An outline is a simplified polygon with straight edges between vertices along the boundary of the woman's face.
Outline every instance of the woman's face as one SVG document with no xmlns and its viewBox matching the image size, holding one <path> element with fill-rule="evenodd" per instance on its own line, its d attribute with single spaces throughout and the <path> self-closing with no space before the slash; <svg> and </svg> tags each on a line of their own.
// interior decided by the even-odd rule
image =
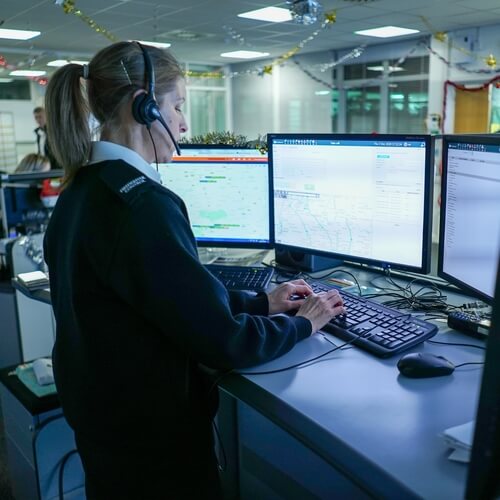
<svg viewBox="0 0 500 500">
<path fill-rule="evenodd" d="M 164 95 L 161 100 L 160 111 L 163 118 L 175 139 L 179 140 L 181 133 L 185 133 L 188 129 L 182 108 L 186 98 L 186 89 L 184 79 L 179 78 L 176 83 L 175 88 L 170 92 Z M 170 161 L 175 150 L 175 147 L 171 140 L 169 135 L 160 122 L 157 119 L 152 126 L 151 130 L 155 137 L 155 143 L 157 151 L 158 162 L 165 163 Z"/>
</svg>

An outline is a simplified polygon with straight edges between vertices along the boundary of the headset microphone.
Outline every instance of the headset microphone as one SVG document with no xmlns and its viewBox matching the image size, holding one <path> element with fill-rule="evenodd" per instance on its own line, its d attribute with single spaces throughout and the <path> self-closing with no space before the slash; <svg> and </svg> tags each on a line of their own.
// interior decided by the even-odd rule
<svg viewBox="0 0 500 500">
<path fill-rule="evenodd" d="M 147 126 L 148 130 L 154 121 L 158 120 L 167 132 L 175 148 L 177 155 L 180 156 L 181 154 L 180 148 L 171 131 L 161 114 L 160 109 L 156 100 L 154 91 L 155 87 L 155 79 L 154 68 L 150 57 L 147 51 L 139 42 L 135 42 L 140 48 L 143 55 L 145 67 L 145 75 L 147 82 L 147 91 L 136 96 L 132 104 L 132 113 L 135 120 L 139 123 Z"/>
<path fill-rule="evenodd" d="M 158 109 L 158 113 L 156 117 L 156 118 L 165 129 L 167 132 L 175 148 L 177 156 L 181 156 L 181 152 L 180 148 L 171 131 L 163 118 L 161 114 Z M 156 115 L 156 110 L 152 112 Z"/>
</svg>

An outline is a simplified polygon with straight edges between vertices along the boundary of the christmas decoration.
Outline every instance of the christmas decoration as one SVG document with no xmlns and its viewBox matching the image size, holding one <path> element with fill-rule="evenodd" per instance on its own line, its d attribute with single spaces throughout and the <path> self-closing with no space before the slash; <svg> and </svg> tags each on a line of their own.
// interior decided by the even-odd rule
<svg viewBox="0 0 500 500">
<path fill-rule="evenodd" d="M 98 34 L 101 34 L 111 41 L 114 42 L 120 41 L 117 37 L 104 28 L 98 25 L 93 19 L 86 15 L 79 9 L 76 8 L 75 0 L 65 0 L 61 3 L 63 4 L 57 3 L 62 6 L 62 7 L 65 14 L 73 14 L 79 18 Z"/>
<path fill-rule="evenodd" d="M 491 68 L 495 68 L 497 64 L 497 61 L 494 55 L 492 54 L 490 54 L 485 60 L 486 64 Z"/>
<path fill-rule="evenodd" d="M 249 147 L 249 142 L 245 136 L 241 135 L 236 135 L 228 131 L 222 132 L 210 132 L 204 135 L 200 135 L 194 136 L 189 139 L 183 138 L 180 141 L 180 143 L 200 144 L 223 145 L 231 145 L 239 147 Z"/>
<path fill-rule="evenodd" d="M 306 25 L 313 24 L 318 21 L 319 17 L 322 13 L 323 9 L 320 3 L 316 0 L 287 0 L 286 4 L 288 6 L 293 19 L 296 23 Z"/>
</svg>

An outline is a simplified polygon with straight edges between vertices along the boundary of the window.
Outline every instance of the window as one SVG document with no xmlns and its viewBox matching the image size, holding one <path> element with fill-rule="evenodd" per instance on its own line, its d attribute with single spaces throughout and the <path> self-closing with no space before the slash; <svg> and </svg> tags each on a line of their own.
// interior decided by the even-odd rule
<svg viewBox="0 0 500 500">
<path fill-rule="evenodd" d="M 195 72 L 199 72 L 201 76 L 189 76 L 187 80 L 187 100 L 185 112 L 189 127 L 188 136 L 205 135 L 210 132 L 222 132 L 227 130 L 226 115 L 226 79 L 222 78 L 213 78 L 206 75 L 209 73 L 224 73 L 219 67 L 204 65 L 194 65 L 190 64 L 186 69 Z"/>
<path fill-rule="evenodd" d="M 418 80 L 416 81 L 393 82 L 389 83 L 389 100 L 388 133 L 426 133 L 425 121 L 428 110 L 428 103 L 427 80 Z"/>
<path fill-rule="evenodd" d="M 209 132 L 222 132 L 226 130 L 225 109 L 225 91 L 220 91 L 193 89 L 189 89 L 188 92 L 190 104 L 190 109 L 189 124 L 190 128 L 189 132 L 191 136 L 200 135 L 204 135 Z"/>
<path fill-rule="evenodd" d="M 380 98 L 380 86 L 376 86 L 347 90 L 347 108 L 346 125 L 348 133 L 366 133 L 377 132 L 379 128 Z"/>
<path fill-rule="evenodd" d="M 0 100 L 31 100 L 30 81 L 25 79 L 21 80 L 13 80 L 9 82 L 0 82 Z"/>
</svg>

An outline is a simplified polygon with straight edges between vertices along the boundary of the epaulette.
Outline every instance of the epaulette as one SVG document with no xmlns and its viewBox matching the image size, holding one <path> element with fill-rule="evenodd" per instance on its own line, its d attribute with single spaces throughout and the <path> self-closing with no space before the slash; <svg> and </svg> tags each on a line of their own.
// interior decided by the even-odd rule
<svg viewBox="0 0 500 500">
<path fill-rule="evenodd" d="M 100 172 L 99 176 L 109 188 L 129 205 L 131 205 L 146 192 L 152 188 L 154 182 L 145 175 L 122 160 L 107 161 Z"/>
</svg>

